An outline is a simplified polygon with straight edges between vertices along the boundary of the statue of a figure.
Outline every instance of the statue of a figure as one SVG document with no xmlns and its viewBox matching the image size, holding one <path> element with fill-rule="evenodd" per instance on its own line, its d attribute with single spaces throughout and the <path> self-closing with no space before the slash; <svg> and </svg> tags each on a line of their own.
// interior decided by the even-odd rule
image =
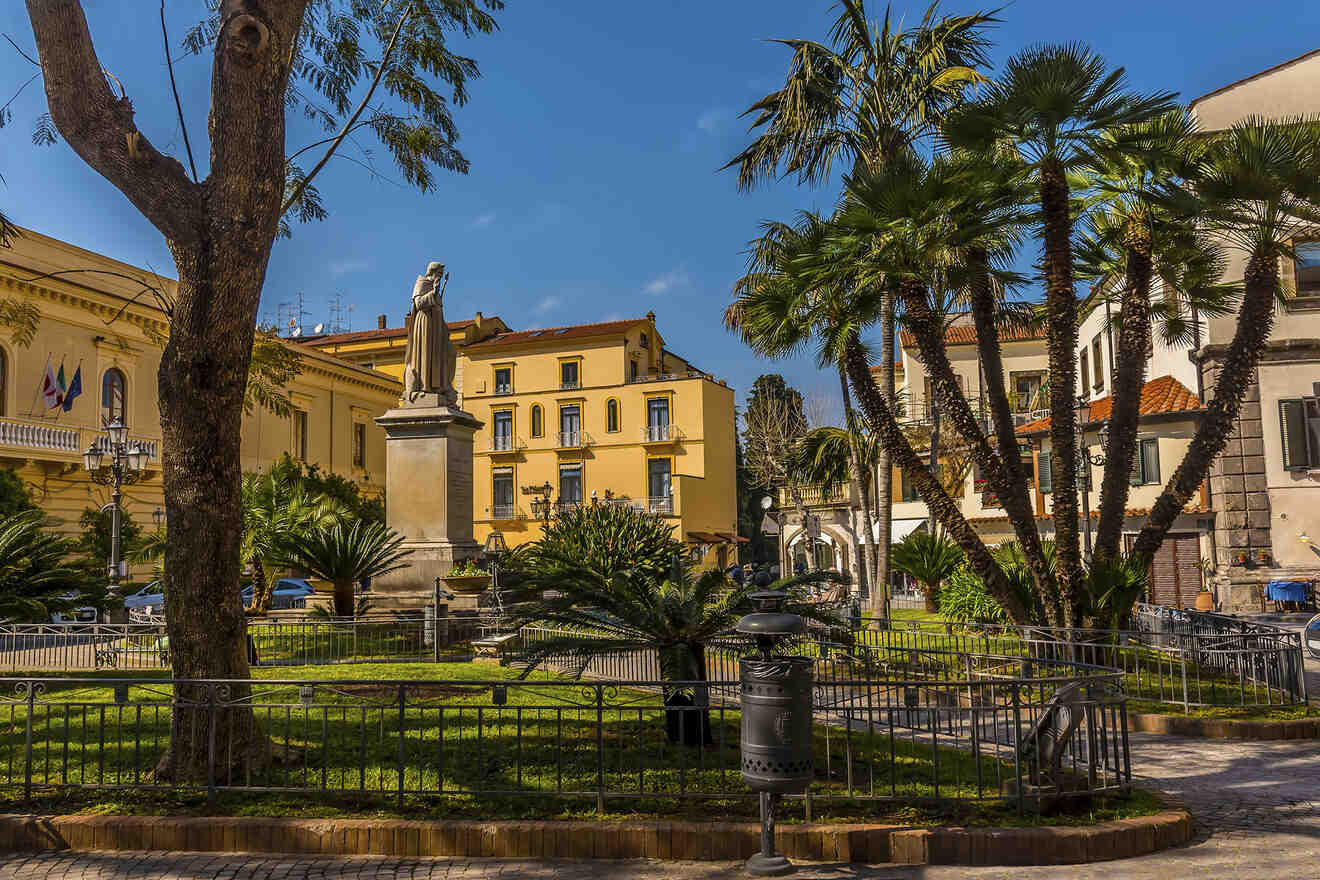
<svg viewBox="0 0 1320 880">
<path fill-rule="evenodd" d="M 448 278 L 441 263 L 431 261 L 424 275 L 418 277 L 413 291 L 409 316 L 404 375 L 404 399 L 409 402 L 426 393 L 437 393 L 443 401 L 454 403 L 457 397 L 454 385 L 457 352 L 450 340 L 443 314 L 443 297 Z"/>
</svg>

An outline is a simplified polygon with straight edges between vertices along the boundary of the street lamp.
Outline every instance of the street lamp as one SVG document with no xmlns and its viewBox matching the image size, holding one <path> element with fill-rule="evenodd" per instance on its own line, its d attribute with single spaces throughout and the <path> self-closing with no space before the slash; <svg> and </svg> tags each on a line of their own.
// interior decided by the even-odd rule
<svg viewBox="0 0 1320 880">
<path fill-rule="evenodd" d="M 153 513 L 153 520 L 158 532 L 165 523 L 166 515 L 162 507 L 158 506 Z"/>
<path fill-rule="evenodd" d="M 784 516 L 782 511 L 774 508 L 775 500 L 772 495 L 767 494 L 760 500 L 760 506 L 764 513 L 762 528 L 763 533 L 770 534 L 771 530 L 766 528 L 767 521 L 773 523 L 774 527 L 773 532 L 776 536 L 777 547 L 776 545 L 777 555 L 776 564 L 780 566 L 780 573 L 782 577 L 785 573 L 784 560 L 785 553 L 784 544 Z"/>
<path fill-rule="evenodd" d="M 1077 457 L 1078 476 L 1081 483 L 1080 491 L 1082 499 L 1085 555 L 1088 561 L 1092 555 L 1092 529 L 1090 517 L 1089 498 L 1091 467 L 1104 467 L 1107 458 L 1102 454 L 1090 455 L 1089 447 L 1085 442 L 1085 425 L 1090 419 L 1091 404 L 1084 396 L 1079 396 L 1076 403 Z M 1108 427 L 1106 422 L 1099 430 L 1099 443 L 1102 450 L 1107 444 Z"/>
<path fill-rule="evenodd" d="M 111 549 L 108 573 L 112 595 L 116 592 L 120 581 L 126 574 L 120 558 L 122 507 L 122 487 L 138 482 L 144 475 L 151 457 L 151 451 L 144 443 L 128 440 L 128 427 L 116 419 L 105 426 L 106 438 L 94 440 L 83 456 L 83 462 L 90 479 L 95 483 L 112 487 Z"/>
<path fill-rule="evenodd" d="M 497 619 L 496 623 L 497 627 L 502 616 L 503 608 L 499 587 L 499 575 L 498 568 L 500 559 L 508 550 L 504 536 L 499 530 L 494 529 L 487 535 L 484 546 L 484 555 L 491 561 L 492 587 L 492 593 Z"/>
<path fill-rule="evenodd" d="M 541 485 L 522 486 L 523 495 L 530 495 L 534 496 L 530 504 L 534 517 L 548 525 L 553 507 L 551 500 L 551 496 L 553 492 L 553 486 L 547 481 Z"/>
</svg>

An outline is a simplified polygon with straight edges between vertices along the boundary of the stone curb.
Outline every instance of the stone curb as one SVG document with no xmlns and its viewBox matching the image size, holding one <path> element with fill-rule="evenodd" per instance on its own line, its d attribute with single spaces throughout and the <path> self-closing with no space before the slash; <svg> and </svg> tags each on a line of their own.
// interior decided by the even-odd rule
<svg viewBox="0 0 1320 880">
<path fill-rule="evenodd" d="M 1128 713 L 1129 731 L 1196 737 L 1261 741 L 1301 739 L 1312 739 L 1320 737 L 1320 719 L 1303 719 L 1268 721 L 1250 721 L 1157 714 L 1142 714 Z"/>
<path fill-rule="evenodd" d="M 533 821 L 416 821 L 361 819 L 226 818 L 0 814 L 0 851 L 63 850 L 107 850 L 265 853 L 272 854 L 426 856 L 517 858 L 636 859 L 738 861 L 759 851 L 759 826 L 752 823 Z M 1183 809 L 1170 809 L 1155 815 L 1082 827 L 981 828 L 862 825 L 780 825 L 777 829 L 778 850 L 794 860 L 854 863 L 940 864 L 993 866 L 1075 864 L 1139 856 L 1187 842 L 1194 836 L 1193 818 Z"/>
</svg>

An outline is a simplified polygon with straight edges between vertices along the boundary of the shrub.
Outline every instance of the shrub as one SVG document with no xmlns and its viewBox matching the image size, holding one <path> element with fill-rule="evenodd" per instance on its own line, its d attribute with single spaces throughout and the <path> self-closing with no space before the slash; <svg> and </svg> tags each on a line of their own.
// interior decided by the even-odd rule
<svg viewBox="0 0 1320 880">
<path fill-rule="evenodd" d="M 923 532 L 910 533 L 902 542 L 891 545 L 890 562 L 892 568 L 908 575 L 918 582 L 925 595 L 927 611 L 938 610 L 940 585 L 962 565 L 964 558 L 962 551 L 953 541 L 942 535 L 933 535 Z"/>
<path fill-rule="evenodd" d="M 683 544 L 674 537 L 674 527 L 657 515 L 625 506 L 608 504 L 591 504 L 563 512 L 549 523 L 542 538 L 509 562 L 509 566 L 530 569 L 553 568 L 559 566 L 562 560 L 573 560 L 576 566 L 596 574 L 607 581 L 616 573 L 637 569 L 650 579 L 661 581 L 670 575 L 675 557 L 684 554 Z"/>
<path fill-rule="evenodd" d="M 946 580 L 939 594 L 939 609 L 941 616 L 946 619 L 962 623 L 1010 623 L 1011 619 L 1000 603 L 988 594 L 982 581 L 970 569 L 962 567 Z"/>
</svg>

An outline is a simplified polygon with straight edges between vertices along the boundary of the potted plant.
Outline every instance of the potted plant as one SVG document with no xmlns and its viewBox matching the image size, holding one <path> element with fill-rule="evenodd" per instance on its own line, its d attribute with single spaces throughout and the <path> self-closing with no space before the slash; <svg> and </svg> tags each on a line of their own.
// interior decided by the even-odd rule
<svg viewBox="0 0 1320 880">
<path fill-rule="evenodd" d="M 1266 566 L 1270 565 L 1271 555 L 1270 549 L 1259 548 L 1255 551 L 1256 561 L 1259 565 Z"/>
<path fill-rule="evenodd" d="M 452 592 L 459 594 L 479 594 L 489 587 L 491 580 L 490 573 L 479 567 L 474 560 L 464 560 L 454 567 L 448 575 L 441 577 L 447 588 Z"/>
<path fill-rule="evenodd" d="M 1244 550 L 1239 550 L 1234 552 L 1234 563 L 1240 566 L 1244 566 L 1247 564 L 1249 556 L 1248 552 Z"/>
<path fill-rule="evenodd" d="M 1209 588 L 1209 582 L 1214 573 L 1214 564 L 1212 560 L 1202 557 L 1199 562 L 1202 573 L 1202 588 L 1195 598 L 1195 608 L 1200 611 L 1213 611 L 1215 606 L 1213 594 Z"/>
</svg>

